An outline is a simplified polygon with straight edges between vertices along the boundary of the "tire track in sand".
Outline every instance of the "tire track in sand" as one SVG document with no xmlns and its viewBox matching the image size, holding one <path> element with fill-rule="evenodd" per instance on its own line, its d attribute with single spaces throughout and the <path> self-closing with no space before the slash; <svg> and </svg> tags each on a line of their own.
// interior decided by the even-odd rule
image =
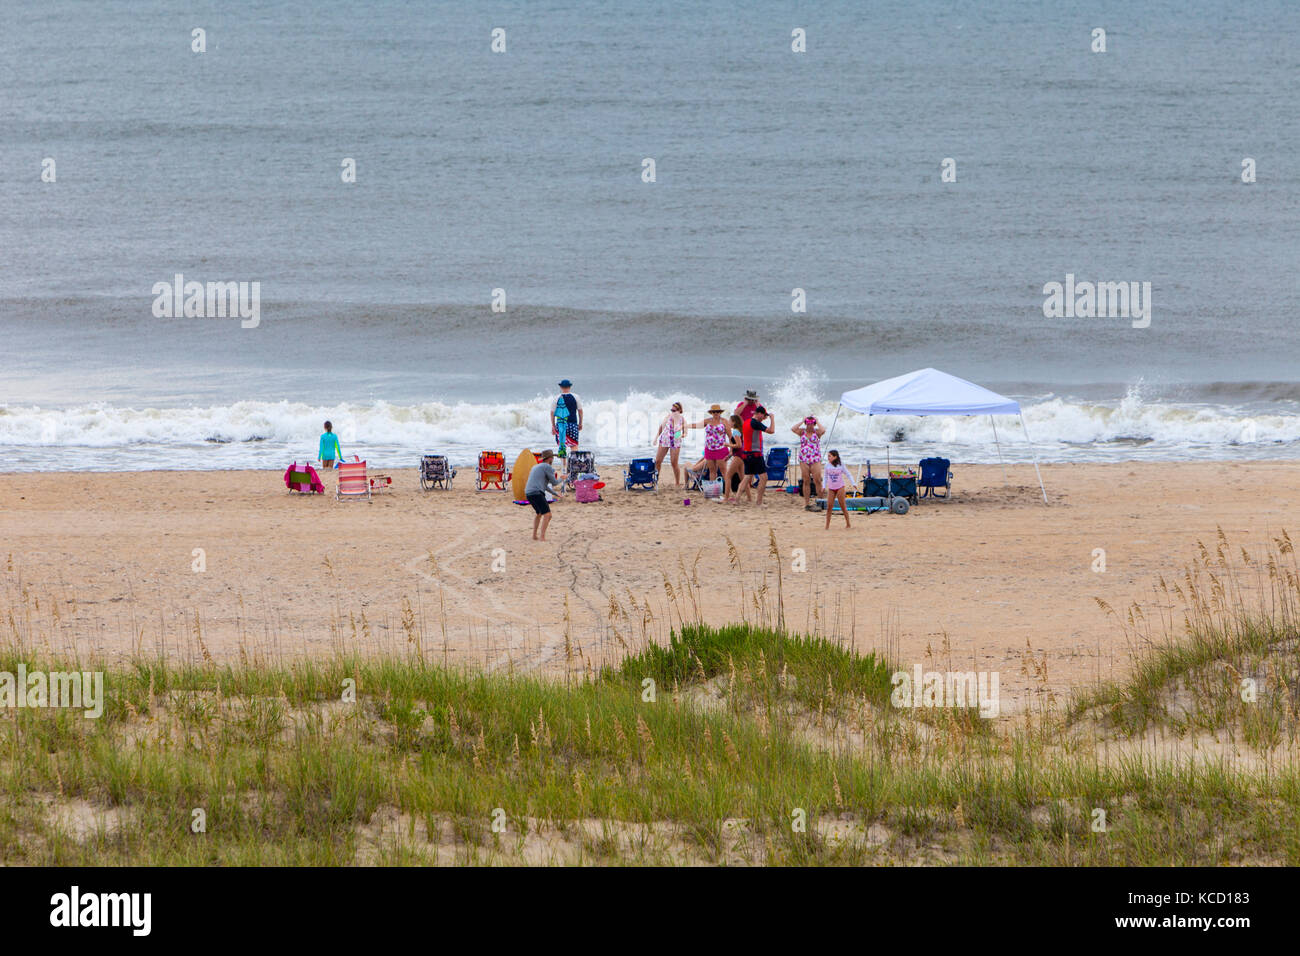
<svg viewBox="0 0 1300 956">
<path fill-rule="evenodd" d="M 455 556 L 464 553 L 464 545 L 472 539 L 482 541 L 482 531 L 471 530 L 443 544 L 436 549 L 428 549 L 403 562 L 402 568 L 439 585 L 441 594 L 445 596 L 450 591 L 454 603 L 469 617 L 478 619 L 489 626 L 501 617 L 520 625 L 522 629 L 538 627 L 536 619 L 516 613 L 489 588 L 485 588 L 453 567 Z M 557 635 L 536 651 L 516 657 L 513 652 L 519 649 L 521 639 L 512 633 L 510 642 L 496 660 L 487 665 L 486 672 L 491 673 L 510 663 L 515 669 L 532 670 L 553 660 L 563 640 L 563 633 Z M 447 588 L 447 582 L 418 566 L 433 554 L 438 574 L 451 576 L 460 585 Z M 482 603 L 489 605 L 495 617 L 483 612 Z M 500 525 L 493 530 L 504 532 L 505 519 L 501 519 Z M 562 545 L 556 556 L 565 552 Z M 475 600 L 468 597 L 470 593 L 475 593 Z"/>
</svg>

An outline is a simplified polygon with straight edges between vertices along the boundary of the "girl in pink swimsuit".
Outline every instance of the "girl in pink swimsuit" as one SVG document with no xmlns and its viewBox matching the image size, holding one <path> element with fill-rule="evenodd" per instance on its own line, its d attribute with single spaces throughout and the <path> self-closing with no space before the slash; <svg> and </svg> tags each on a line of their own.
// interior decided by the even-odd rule
<svg viewBox="0 0 1300 956">
<path fill-rule="evenodd" d="M 792 427 L 792 431 L 799 436 L 800 443 L 798 457 L 801 474 L 801 481 L 806 511 L 816 510 L 811 503 L 812 491 L 821 492 L 822 478 L 822 466 L 820 446 L 820 437 L 826 433 L 825 427 L 820 425 L 814 416 L 809 416 Z"/>
</svg>

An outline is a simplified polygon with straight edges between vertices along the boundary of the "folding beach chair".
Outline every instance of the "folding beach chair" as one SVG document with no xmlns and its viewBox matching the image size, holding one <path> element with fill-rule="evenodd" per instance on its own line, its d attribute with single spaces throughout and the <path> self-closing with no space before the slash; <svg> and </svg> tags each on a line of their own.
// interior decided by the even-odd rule
<svg viewBox="0 0 1300 956">
<path fill-rule="evenodd" d="M 769 487 L 785 482 L 789 464 L 790 448 L 778 446 L 770 449 L 765 460 Z M 757 475 L 749 478 L 750 487 L 757 487 L 759 480 Z"/>
<path fill-rule="evenodd" d="M 769 485 L 777 485 L 787 480 L 787 471 L 790 459 L 791 449 L 787 447 L 774 447 L 769 450 L 767 458 L 767 465 Z"/>
<path fill-rule="evenodd" d="M 505 481 L 509 478 L 503 453 L 499 451 L 483 451 L 479 454 L 476 475 L 476 490 L 480 491 L 490 489 L 505 491 Z"/>
<path fill-rule="evenodd" d="M 943 458 L 929 458 L 919 461 L 920 476 L 917 482 L 917 487 L 926 489 L 920 497 L 948 498 L 951 493 L 952 474 L 950 470 L 950 460 Z M 939 494 L 937 490 L 940 486 L 945 488 L 945 493 Z"/>
<path fill-rule="evenodd" d="M 444 490 L 451 490 L 453 481 L 456 471 L 450 465 L 446 456 L 442 455 L 426 455 L 421 457 L 419 472 L 420 483 L 421 489 L 426 491 L 436 488 Z"/>
<path fill-rule="evenodd" d="M 390 475 L 369 475 L 368 480 L 372 494 L 385 493 L 392 491 L 393 482 Z"/>
<path fill-rule="evenodd" d="M 596 466 L 594 452 L 574 450 L 567 456 L 567 464 L 566 483 L 571 487 L 575 487 L 580 475 L 596 473 Z"/>
<path fill-rule="evenodd" d="M 631 460 L 628 470 L 624 471 L 625 479 L 625 490 L 631 490 L 635 487 L 640 487 L 651 490 L 656 490 L 659 473 L 655 468 L 653 459 L 647 458 L 640 458 Z"/>
<path fill-rule="evenodd" d="M 315 468 L 308 464 L 300 465 L 295 461 L 286 470 L 284 477 L 284 482 L 289 491 L 304 494 L 323 494 L 325 489 Z"/>
<path fill-rule="evenodd" d="M 353 500 L 360 499 L 371 500 L 371 487 L 368 479 L 366 462 L 355 456 L 353 461 L 340 463 L 338 467 L 338 484 L 336 492 L 336 500 Z"/>
</svg>

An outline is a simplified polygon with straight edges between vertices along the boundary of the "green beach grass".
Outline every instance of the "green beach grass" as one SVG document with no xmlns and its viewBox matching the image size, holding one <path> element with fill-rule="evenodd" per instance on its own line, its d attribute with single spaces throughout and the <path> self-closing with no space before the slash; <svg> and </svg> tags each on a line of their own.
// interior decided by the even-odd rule
<svg viewBox="0 0 1300 956">
<path fill-rule="evenodd" d="M 889 706 L 891 663 L 820 637 L 800 637 L 760 623 L 718 628 L 683 622 L 665 645 L 647 644 L 613 665 L 576 680 L 448 668 L 418 656 L 230 666 L 139 661 L 105 666 L 106 707 L 98 720 L 69 709 L 0 709 L 0 862 L 22 865 L 687 864 L 1300 864 L 1300 776 L 1297 755 L 1295 584 L 1275 556 L 1270 612 L 1245 614 L 1227 589 L 1194 591 L 1182 636 L 1146 645 L 1125 681 L 1090 689 L 1067 704 L 985 720 L 963 710 L 910 711 Z M 96 669 L 89 663 L 50 660 L 16 647 L 0 654 L 0 671 Z M 1241 699 L 1242 674 L 1256 681 L 1254 702 Z"/>
</svg>

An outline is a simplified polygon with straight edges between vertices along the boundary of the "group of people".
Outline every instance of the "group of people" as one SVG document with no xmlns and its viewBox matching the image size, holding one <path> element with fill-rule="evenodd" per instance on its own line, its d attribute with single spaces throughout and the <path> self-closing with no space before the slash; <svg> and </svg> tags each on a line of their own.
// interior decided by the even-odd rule
<svg viewBox="0 0 1300 956">
<path fill-rule="evenodd" d="M 768 481 L 768 469 L 764 452 L 764 438 L 777 432 L 771 413 L 760 403 L 756 390 L 748 390 L 727 419 L 722 405 L 712 404 L 704 421 L 686 422 L 681 402 L 674 402 L 657 430 L 655 468 L 661 468 L 665 457 L 669 457 L 676 487 L 682 487 L 680 456 L 688 429 L 704 429 L 704 454 L 688 468 L 697 479 L 722 482 L 721 502 L 735 504 L 742 498 L 761 506 Z M 572 392 L 573 382 L 563 379 L 549 418 L 557 450 L 545 449 L 529 472 L 524 495 L 534 511 L 533 539 L 544 541 L 551 516 L 548 493 L 563 494 L 564 484 L 555 471 L 553 461 L 578 448 L 584 416 L 581 400 Z M 836 501 L 848 527 L 850 523 L 844 497 L 851 478 L 836 449 L 828 450 L 824 464 L 821 441 L 827 429 L 811 414 L 790 428 L 800 441 L 797 459 L 805 511 L 816 511 L 811 498 L 826 496 L 826 528 L 830 523 Z M 317 455 L 324 468 L 333 468 L 344 456 L 331 422 L 325 421 Z"/>
<path fill-rule="evenodd" d="M 777 431 L 772 414 L 760 403 L 757 391 L 750 388 L 727 419 L 722 405 L 714 403 L 703 421 L 687 423 L 681 402 L 673 402 L 656 432 L 654 465 L 658 471 L 668 457 L 676 488 L 682 487 L 681 453 L 687 430 L 704 429 L 704 456 L 688 468 L 697 479 L 722 482 L 721 502 L 735 504 L 742 498 L 761 506 L 768 481 L 768 469 L 764 452 L 764 439 Z M 836 450 L 828 450 L 824 464 L 821 440 L 828 430 L 811 414 L 791 427 L 799 442 L 797 461 L 805 510 L 814 512 L 813 497 L 827 497 L 826 524 L 827 528 L 837 501 L 847 526 L 851 526 L 845 502 L 850 477 Z M 537 464 L 529 475 L 529 500 L 535 509 L 534 537 L 543 540 L 550 513 L 545 494 L 553 486 L 560 488 L 550 461 L 578 447 L 584 414 L 580 399 L 572 392 L 573 382 L 564 378 L 551 412 L 551 430 L 558 449 Z"/>
<path fill-rule="evenodd" d="M 661 468 L 665 457 L 669 457 L 676 487 L 682 487 L 682 477 L 679 459 L 686 429 L 704 429 L 704 456 L 688 468 L 699 479 L 722 482 L 722 502 L 736 504 L 743 494 L 746 501 L 761 505 L 768 481 L 768 469 L 764 452 L 764 438 L 777 432 L 773 416 L 759 401 L 757 391 L 747 391 L 728 419 L 724 419 L 724 408 L 715 402 L 708 410 L 709 417 L 699 422 L 686 423 L 681 402 L 674 402 L 659 427 L 656 442 L 655 468 Z M 827 528 L 835 501 L 839 501 L 847 526 L 849 521 L 844 502 L 849 475 L 836 450 L 829 450 L 825 465 L 820 444 L 827 428 L 811 415 L 791 427 L 799 442 L 798 461 L 805 511 L 816 511 L 812 497 L 827 496 Z"/>
<path fill-rule="evenodd" d="M 687 423 L 681 402 L 673 402 L 656 433 L 654 467 L 659 471 L 668 457 L 676 488 L 682 487 L 681 453 L 687 430 L 704 429 L 704 456 L 688 468 L 697 479 L 722 482 L 721 502 L 735 504 L 743 498 L 761 506 L 768 482 L 768 469 L 764 452 L 764 439 L 777 431 L 773 416 L 760 402 L 756 389 L 748 390 L 727 419 L 722 405 L 714 403 L 703 421 Z M 850 476 L 836 449 L 828 450 L 824 464 L 821 440 L 828 430 L 811 414 L 791 427 L 799 442 L 797 461 L 805 510 L 814 512 L 813 497 L 827 497 L 826 524 L 828 528 L 837 501 L 847 526 L 851 526 L 845 502 Z M 535 509 L 534 538 L 542 541 L 551 516 L 546 494 L 553 489 L 558 494 L 563 486 L 551 464 L 557 454 L 561 457 L 579 446 L 584 414 L 581 400 L 572 392 L 573 382 L 563 378 L 550 417 L 556 452 L 546 451 L 529 476 L 526 496 Z"/>
</svg>

